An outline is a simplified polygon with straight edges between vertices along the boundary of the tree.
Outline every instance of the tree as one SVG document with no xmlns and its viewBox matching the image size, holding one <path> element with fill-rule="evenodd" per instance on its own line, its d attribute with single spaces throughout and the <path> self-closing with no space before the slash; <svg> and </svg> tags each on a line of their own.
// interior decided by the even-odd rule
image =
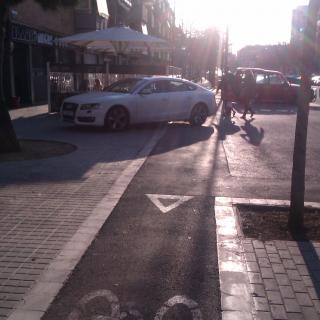
<svg viewBox="0 0 320 320">
<path fill-rule="evenodd" d="M 298 109 L 296 122 L 295 141 L 294 146 L 291 191 L 291 198 L 290 211 L 288 225 L 293 230 L 298 230 L 303 228 L 304 222 L 304 207 L 305 185 L 305 176 L 306 154 L 307 136 L 309 109 L 311 86 L 311 73 L 315 66 L 316 48 L 316 33 L 318 14 L 320 7 L 320 0 L 309 0 L 308 17 L 304 33 L 303 50 L 301 60 L 301 83 L 298 100 Z"/>
<path fill-rule="evenodd" d="M 209 70 L 214 73 L 217 62 L 220 38 L 219 32 L 215 29 L 211 28 L 203 31 L 195 31 L 184 41 L 186 41 L 185 45 L 186 51 L 188 70 L 188 76 L 192 77 L 196 77 Z"/>
<path fill-rule="evenodd" d="M 0 7 L 0 153 L 9 152 L 16 152 L 20 150 L 20 146 L 13 128 L 10 116 L 8 110 L 8 106 L 5 98 L 4 91 L 4 79 L 3 70 L 5 50 L 5 42 L 9 13 L 9 8 L 20 3 L 25 0 L 2 0 Z M 54 10 L 59 6 L 74 6 L 79 0 L 34 0 L 37 2 L 45 9 L 50 9 Z"/>
</svg>

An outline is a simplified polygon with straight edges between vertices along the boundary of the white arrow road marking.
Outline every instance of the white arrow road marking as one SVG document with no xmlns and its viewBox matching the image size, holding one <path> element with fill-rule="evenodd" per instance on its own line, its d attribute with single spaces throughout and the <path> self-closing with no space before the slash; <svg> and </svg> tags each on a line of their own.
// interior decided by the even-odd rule
<svg viewBox="0 0 320 320">
<path fill-rule="evenodd" d="M 193 196 L 182 196 L 170 195 L 150 194 L 146 194 L 146 195 L 154 204 L 154 205 L 158 207 L 161 212 L 166 213 L 179 206 L 183 203 L 193 198 Z M 171 200 L 175 201 L 171 204 L 167 206 L 163 205 L 160 200 L 162 199 L 165 200 Z"/>
</svg>

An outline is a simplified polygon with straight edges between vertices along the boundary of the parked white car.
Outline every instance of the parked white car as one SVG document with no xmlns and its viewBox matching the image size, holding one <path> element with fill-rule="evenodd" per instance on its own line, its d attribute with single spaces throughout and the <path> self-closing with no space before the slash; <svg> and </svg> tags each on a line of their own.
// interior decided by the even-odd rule
<svg viewBox="0 0 320 320">
<path fill-rule="evenodd" d="M 168 77 L 145 77 L 143 78 L 128 78 L 114 83 L 102 92 L 93 92 L 74 96 L 66 98 L 61 107 L 61 116 L 64 121 L 72 122 L 77 125 L 104 126 L 114 131 L 119 131 L 124 129 L 130 124 L 151 122 L 174 121 L 188 121 L 193 125 L 202 125 L 206 120 L 206 118 L 216 112 L 217 108 L 215 97 L 213 92 L 186 80 L 179 79 Z"/>
</svg>

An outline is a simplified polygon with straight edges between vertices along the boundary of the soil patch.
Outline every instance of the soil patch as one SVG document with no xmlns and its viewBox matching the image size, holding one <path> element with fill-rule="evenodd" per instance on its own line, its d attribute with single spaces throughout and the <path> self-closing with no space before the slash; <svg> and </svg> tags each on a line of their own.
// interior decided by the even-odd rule
<svg viewBox="0 0 320 320">
<path fill-rule="evenodd" d="M 64 155 L 74 151 L 78 148 L 71 144 L 60 142 L 53 141 L 35 140 L 28 140 L 23 139 L 19 140 L 21 148 L 21 152 L 17 152 L 11 153 L 0 154 L 0 163 L 3 162 L 13 161 L 32 160 L 48 158 L 58 156 Z"/>
<path fill-rule="evenodd" d="M 305 227 L 303 231 L 299 233 L 293 233 L 289 230 L 287 225 L 289 213 L 289 208 L 273 207 L 247 206 L 238 206 L 240 223 L 242 231 L 245 237 L 258 239 L 262 241 L 275 240 L 286 240 L 290 241 L 295 240 L 320 240 L 320 210 L 316 209 L 305 209 L 304 220 Z"/>
</svg>

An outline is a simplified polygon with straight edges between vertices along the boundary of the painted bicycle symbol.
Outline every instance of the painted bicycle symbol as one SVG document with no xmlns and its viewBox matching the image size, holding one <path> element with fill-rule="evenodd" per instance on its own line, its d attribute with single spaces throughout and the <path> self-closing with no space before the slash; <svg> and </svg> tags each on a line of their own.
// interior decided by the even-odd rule
<svg viewBox="0 0 320 320">
<path fill-rule="evenodd" d="M 85 295 L 78 303 L 75 309 L 68 316 L 67 320 L 125 320 L 127 319 L 144 320 L 142 314 L 137 310 L 135 308 L 133 304 L 124 304 L 121 309 L 119 299 L 115 294 L 109 290 L 97 290 Z M 191 299 L 185 296 L 178 296 L 178 295 L 171 298 L 163 304 L 163 305 L 157 312 L 153 320 L 162 320 L 170 309 L 177 305 L 183 305 L 189 309 L 193 320 L 202 320 L 202 315 L 197 303 Z M 93 310 L 89 306 L 98 300 L 105 302 L 106 309 L 102 312 L 98 310 Z M 107 314 L 101 314 L 103 313 L 109 313 Z"/>
</svg>

